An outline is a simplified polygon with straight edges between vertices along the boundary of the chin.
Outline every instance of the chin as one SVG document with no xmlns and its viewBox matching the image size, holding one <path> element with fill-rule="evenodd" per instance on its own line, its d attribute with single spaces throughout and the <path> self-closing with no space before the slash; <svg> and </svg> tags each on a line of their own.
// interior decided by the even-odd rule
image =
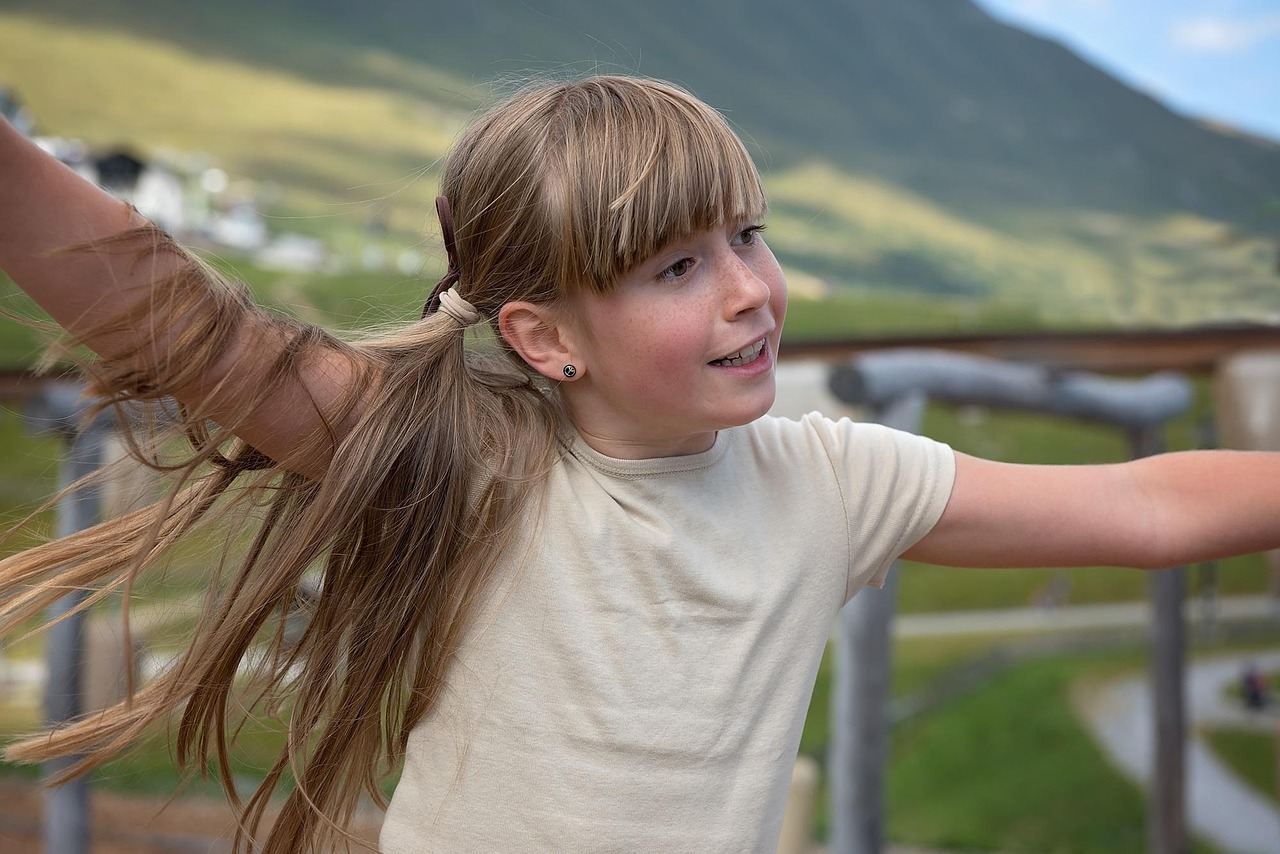
<svg viewBox="0 0 1280 854">
<path fill-rule="evenodd" d="M 744 409 L 731 418 L 731 423 L 724 425 L 727 427 L 744 426 L 768 414 L 773 405 L 776 395 L 775 391 L 771 389 L 767 399 L 762 399 L 756 406 Z"/>
</svg>

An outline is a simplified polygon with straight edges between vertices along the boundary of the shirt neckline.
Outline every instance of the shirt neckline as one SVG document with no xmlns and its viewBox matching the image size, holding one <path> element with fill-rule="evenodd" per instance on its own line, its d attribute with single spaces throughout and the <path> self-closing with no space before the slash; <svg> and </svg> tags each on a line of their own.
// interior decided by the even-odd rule
<svg viewBox="0 0 1280 854">
<path fill-rule="evenodd" d="M 607 456 L 591 447 L 576 430 L 570 426 L 565 444 L 570 454 L 591 468 L 614 477 L 634 478 L 700 470 L 715 465 L 726 453 L 731 441 L 731 430 L 718 430 L 712 447 L 696 454 L 640 459 L 624 459 Z"/>
</svg>

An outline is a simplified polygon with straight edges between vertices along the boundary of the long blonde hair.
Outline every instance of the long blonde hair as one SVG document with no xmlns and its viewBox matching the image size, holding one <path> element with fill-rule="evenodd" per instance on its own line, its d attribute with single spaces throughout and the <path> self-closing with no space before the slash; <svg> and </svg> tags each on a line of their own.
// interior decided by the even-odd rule
<svg viewBox="0 0 1280 854">
<path fill-rule="evenodd" d="M 517 530 L 536 521 L 534 496 L 561 451 L 557 435 L 566 428 L 557 390 L 524 365 L 493 328 L 492 346 L 476 346 L 455 318 L 439 311 L 396 331 L 349 343 L 316 328 L 281 319 L 274 322 L 288 342 L 246 412 L 297 378 L 320 347 L 342 354 L 360 369 L 330 425 L 304 443 L 326 449 L 330 464 L 319 478 L 292 472 L 235 438 L 237 423 L 211 424 L 200 410 L 181 411 L 180 427 L 194 450 L 175 463 L 158 458 L 170 433 L 130 434 L 134 455 L 174 476 L 172 491 L 156 504 L 0 562 L 0 633 L 8 632 L 71 588 L 124 593 L 173 546 L 227 507 L 248 508 L 256 524 L 243 556 L 217 576 L 187 648 L 174 666 L 115 707 L 10 747 L 7 755 L 23 762 L 84 753 L 72 774 L 88 772 L 127 747 L 151 724 L 179 717 L 175 752 L 180 763 L 204 771 L 212 757 L 224 788 L 242 814 L 235 848 L 250 848 L 273 790 L 288 775 L 295 784 L 260 846 L 265 853 L 319 851 L 343 841 L 362 790 L 381 803 L 377 782 L 398 766 L 412 727 L 433 709 L 475 607 Z M 720 114 L 674 86 L 640 78 L 596 77 L 528 88 L 481 115 L 456 141 L 441 186 L 455 212 L 459 291 L 495 327 L 499 307 L 512 300 L 567 306 L 580 290 L 608 291 L 623 273 L 682 234 L 763 214 L 764 196 L 751 158 Z M 141 372 L 135 368 L 148 343 L 111 362 L 85 362 L 102 406 L 163 408 L 167 393 L 189 386 L 225 359 L 235 330 L 255 308 L 242 287 L 224 282 L 155 229 L 140 229 L 94 245 L 93 251 L 181 254 L 181 269 L 153 289 L 173 327 L 186 330 L 166 363 Z M 236 793 L 229 762 L 238 710 L 263 704 L 288 718 L 288 742 L 261 785 L 244 804 Z M 283 627 L 305 572 L 318 566 L 322 576 L 304 633 L 287 644 Z M 249 699 L 236 674 L 247 660 L 260 661 L 262 671 Z M 100 329 L 139 328 L 141 314 L 105 320 Z"/>
</svg>

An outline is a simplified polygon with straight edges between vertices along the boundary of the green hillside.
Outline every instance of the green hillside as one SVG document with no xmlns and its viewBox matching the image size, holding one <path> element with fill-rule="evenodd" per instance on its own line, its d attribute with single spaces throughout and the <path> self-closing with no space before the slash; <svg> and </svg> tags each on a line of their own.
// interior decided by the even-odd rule
<svg viewBox="0 0 1280 854">
<path fill-rule="evenodd" d="M 507 85 L 492 81 L 597 70 L 649 72 L 684 84 L 726 112 L 747 138 L 765 173 L 773 204 L 770 240 L 801 293 L 899 291 L 1005 304 L 1015 313 L 1054 323 L 1181 322 L 1280 316 L 1273 235 L 1280 230 L 1280 146 L 1206 128 L 1121 85 L 1054 44 L 995 22 L 966 0 L 819 2 L 782 6 L 762 2 L 628 5 L 569 0 L 539 3 L 451 4 L 382 0 L 356 5 L 327 0 L 174 4 L 148 0 L 6 0 L 0 12 L 0 76 L 20 92 L 45 130 L 104 144 L 127 139 L 147 150 L 167 146 L 210 153 L 234 173 L 267 182 L 263 199 L 280 229 L 322 234 L 354 252 L 370 220 L 387 223 L 392 246 L 415 245 L 427 231 L 436 162 L 466 117 Z"/>
</svg>

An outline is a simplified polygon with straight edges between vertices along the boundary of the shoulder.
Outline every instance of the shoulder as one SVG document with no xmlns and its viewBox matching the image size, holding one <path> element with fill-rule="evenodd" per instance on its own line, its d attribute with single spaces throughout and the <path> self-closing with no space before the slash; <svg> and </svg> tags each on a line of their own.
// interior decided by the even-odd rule
<svg viewBox="0 0 1280 854">
<path fill-rule="evenodd" d="M 873 452 L 877 450 L 892 450 L 903 447 L 939 445 L 936 441 L 871 422 L 860 422 L 845 418 L 835 420 L 815 411 L 796 419 L 765 416 L 740 429 L 746 434 L 747 442 L 764 447 L 774 445 L 791 452 L 817 451 L 842 456 L 853 451 Z"/>
<path fill-rule="evenodd" d="M 954 477 L 954 454 L 948 446 L 933 439 L 869 422 L 860 422 L 845 418 L 834 420 L 813 411 L 797 420 L 766 416 L 743 428 L 746 441 L 738 442 L 740 453 L 749 454 L 757 464 L 812 474 L 828 473 L 841 483 L 863 483 L 900 484 L 907 482 L 935 483 L 948 489 Z"/>
</svg>

